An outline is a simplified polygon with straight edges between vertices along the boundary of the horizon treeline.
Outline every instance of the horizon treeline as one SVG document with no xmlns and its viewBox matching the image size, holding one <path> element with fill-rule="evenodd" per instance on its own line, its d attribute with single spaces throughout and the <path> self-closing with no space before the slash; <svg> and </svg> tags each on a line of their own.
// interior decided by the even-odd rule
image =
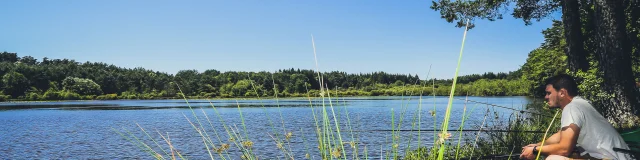
<svg viewBox="0 0 640 160">
<path fill-rule="evenodd" d="M 180 70 L 175 75 L 141 68 L 125 68 L 100 62 L 86 62 L 82 63 L 71 59 L 50 59 L 45 57 L 40 61 L 30 56 L 19 57 L 17 53 L 5 52 L 0 52 L 0 85 L 2 90 L 0 99 L 33 100 L 66 100 L 89 99 L 137 99 L 180 98 L 180 89 L 187 97 L 194 98 L 269 97 L 275 96 L 276 91 L 279 97 L 320 96 L 318 74 L 313 70 L 289 68 L 271 72 L 264 71 L 258 72 L 231 71 L 223 72 L 213 69 L 209 69 L 202 72 L 195 70 Z M 361 73 L 348 73 L 340 71 L 322 72 L 323 81 L 325 85 L 339 96 L 368 96 L 425 95 L 448 95 L 453 79 L 420 79 L 419 75 L 403 74 L 391 74 L 383 72 Z M 481 74 L 473 74 L 458 77 L 459 91 L 457 95 L 488 96 L 516 96 L 527 95 L 527 89 L 524 81 L 519 80 L 522 74 L 518 71 L 506 73 L 497 73 L 489 72 Z"/>
</svg>

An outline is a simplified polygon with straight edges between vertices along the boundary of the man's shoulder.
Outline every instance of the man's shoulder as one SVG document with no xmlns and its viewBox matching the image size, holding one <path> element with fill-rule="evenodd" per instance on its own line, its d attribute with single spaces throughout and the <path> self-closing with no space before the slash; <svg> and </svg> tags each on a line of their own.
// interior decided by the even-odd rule
<svg viewBox="0 0 640 160">
<path fill-rule="evenodd" d="M 591 102 L 589 100 L 585 99 L 584 98 L 580 96 L 577 96 L 572 99 L 572 101 L 567 105 L 570 106 L 587 106 L 592 107 Z"/>
<path fill-rule="evenodd" d="M 577 96 L 575 97 L 574 97 L 570 103 L 566 105 L 562 111 L 563 114 L 573 114 L 577 113 L 584 114 L 584 112 L 587 112 L 594 108 L 593 107 L 591 104 L 591 102 L 581 97 Z"/>
</svg>

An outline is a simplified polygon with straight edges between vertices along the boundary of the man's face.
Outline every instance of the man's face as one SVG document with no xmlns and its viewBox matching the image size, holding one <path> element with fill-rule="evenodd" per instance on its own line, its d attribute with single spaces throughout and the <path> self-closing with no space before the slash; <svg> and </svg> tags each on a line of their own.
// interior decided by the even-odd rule
<svg viewBox="0 0 640 160">
<path fill-rule="evenodd" d="M 545 99 L 547 102 L 550 108 L 555 108 L 560 107 L 559 102 L 559 93 L 555 90 L 551 84 L 550 84 L 548 85 L 547 85 L 545 90 L 546 94 Z"/>
</svg>

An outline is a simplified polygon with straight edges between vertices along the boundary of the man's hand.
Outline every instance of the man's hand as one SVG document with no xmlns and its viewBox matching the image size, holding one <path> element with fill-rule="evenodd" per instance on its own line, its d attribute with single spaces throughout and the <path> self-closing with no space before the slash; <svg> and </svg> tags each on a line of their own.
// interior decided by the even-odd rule
<svg viewBox="0 0 640 160">
<path fill-rule="evenodd" d="M 535 159 L 535 155 L 536 156 L 533 152 L 533 147 L 528 145 L 524 147 L 521 154 L 520 159 Z"/>
<path fill-rule="evenodd" d="M 523 148 L 528 147 L 540 146 L 537 144 L 530 144 L 528 145 L 523 147 Z"/>
</svg>

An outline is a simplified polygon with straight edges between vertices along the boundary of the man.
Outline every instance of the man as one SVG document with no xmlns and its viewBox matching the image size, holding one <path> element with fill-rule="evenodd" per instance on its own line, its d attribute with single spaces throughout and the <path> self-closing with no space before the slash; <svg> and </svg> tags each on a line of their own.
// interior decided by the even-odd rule
<svg viewBox="0 0 640 160">
<path fill-rule="evenodd" d="M 624 160 L 631 159 L 629 155 L 614 151 L 613 148 L 629 149 L 627 145 L 619 134 L 607 120 L 586 100 L 579 96 L 576 81 L 570 76 L 563 74 L 546 79 L 546 94 L 545 98 L 550 108 L 558 108 L 562 109 L 561 124 L 561 130 L 546 139 L 542 147 L 541 143 L 528 145 L 524 147 L 520 158 L 527 159 L 535 159 L 539 151 L 549 159 L 567 159 L 571 158 L 584 159 L 613 159 Z M 574 150 L 579 151 L 577 154 L 573 154 Z"/>
</svg>

